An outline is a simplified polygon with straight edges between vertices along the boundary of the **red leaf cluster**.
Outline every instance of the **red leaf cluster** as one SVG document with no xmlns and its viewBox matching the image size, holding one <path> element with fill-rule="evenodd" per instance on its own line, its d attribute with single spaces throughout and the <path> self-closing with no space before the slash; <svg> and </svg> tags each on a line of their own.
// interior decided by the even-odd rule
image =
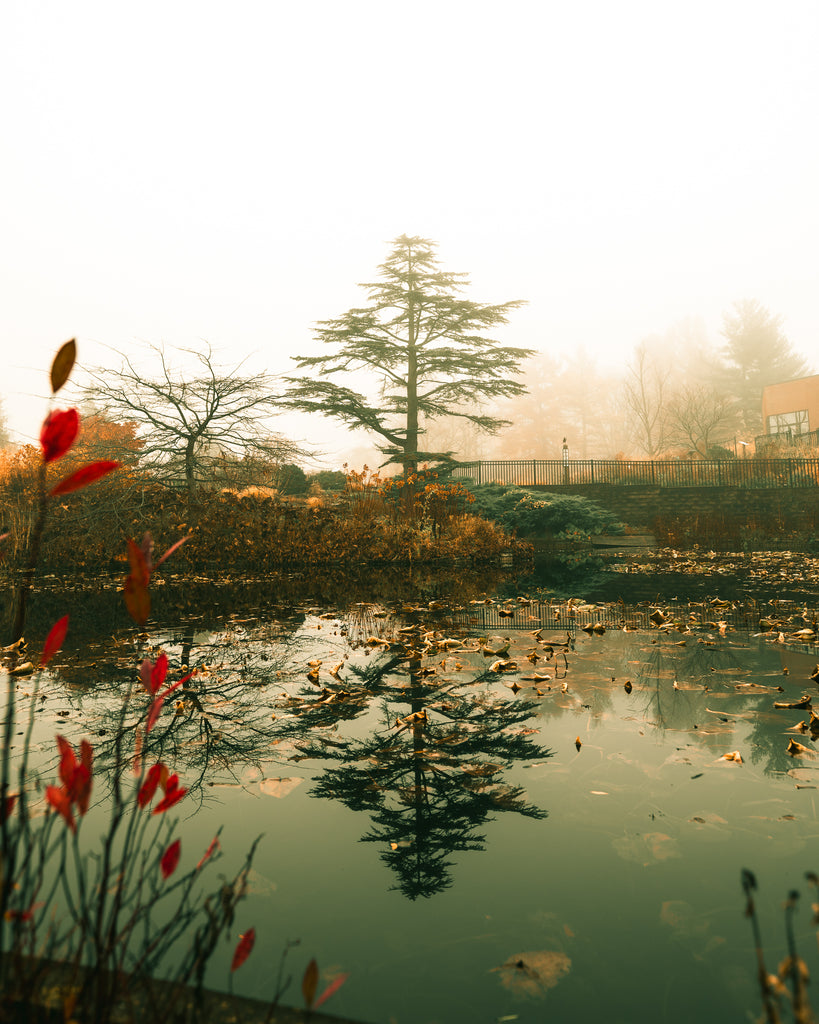
<svg viewBox="0 0 819 1024">
<path fill-rule="evenodd" d="M 146 735 L 150 732 L 157 720 L 166 699 L 171 694 L 186 682 L 194 675 L 196 670 L 190 672 L 180 680 L 166 687 L 162 693 L 157 692 L 164 681 L 167 673 L 168 661 L 167 656 L 163 651 L 154 665 L 148 659 L 144 660 L 140 668 L 140 675 L 143 686 L 148 694 L 155 696 L 148 714 L 145 726 Z"/>
<path fill-rule="evenodd" d="M 80 816 L 84 816 L 88 809 L 92 780 L 93 749 L 87 740 L 82 740 L 80 746 L 80 759 L 78 760 L 70 743 L 63 736 L 57 735 L 57 742 L 60 755 L 59 775 L 63 785 L 46 787 L 46 800 L 65 820 L 72 831 L 76 831 L 76 824 L 73 816 L 72 805 L 76 804 Z"/>
<path fill-rule="evenodd" d="M 143 808 L 151 802 L 157 790 L 161 786 L 164 796 L 154 808 L 152 814 L 162 813 L 180 801 L 189 790 L 179 786 L 179 779 L 177 774 L 171 774 L 163 763 L 157 762 L 148 771 L 144 781 L 138 792 L 137 801 L 139 807 Z"/>
<path fill-rule="evenodd" d="M 48 463 L 60 458 L 69 450 L 78 436 L 80 423 L 78 410 L 74 407 L 66 410 L 54 410 L 47 417 L 41 429 L 40 439 L 43 462 Z"/>
</svg>

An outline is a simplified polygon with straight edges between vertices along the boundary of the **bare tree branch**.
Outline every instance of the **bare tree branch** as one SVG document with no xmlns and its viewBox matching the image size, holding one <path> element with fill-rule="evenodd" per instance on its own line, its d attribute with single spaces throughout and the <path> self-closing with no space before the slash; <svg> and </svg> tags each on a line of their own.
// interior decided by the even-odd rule
<svg viewBox="0 0 819 1024">
<path fill-rule="evenodd" d="M 94 368 L 89 371 L 91 382 L 83 392 L 105 415 L 138 423 L 138 435 L 142 443 L 139 463 L 162 482 L 176 486 L 183 483 L 191 499 L 199 485 L 223 478 L 227 464 L 245 462 L 245 471 L 255 470 L 267 476 L 270 467 L 306 454 L 293 442 L 272 431 L 268 419 L 280 410 L 274 379 L 268 375 L 241 375 L 242 363 L 227 369 L 216 366 L 210 346 L 202 350 L 180 349 L 198 365 L 194 371 L 172 368 L 163 348 L 151 345 L 159 372 L 153 378 L 142 375 L 128 356 L 122 355 L 120 369 Z"/>
</svg>

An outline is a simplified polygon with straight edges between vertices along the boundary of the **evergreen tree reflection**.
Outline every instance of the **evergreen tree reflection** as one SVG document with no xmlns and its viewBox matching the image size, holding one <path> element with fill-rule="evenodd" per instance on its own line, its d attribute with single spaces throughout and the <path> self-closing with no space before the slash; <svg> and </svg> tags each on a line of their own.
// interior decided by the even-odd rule
<svg viewBox="0 0 819 1024">
<path fill-rule="evenodd" d="M 531 818 L 545 818 L 547 812 L 527 802 L 522 787 L 505 784 L 501 773 L 517 762 L 549 757 L 550 752 L 533 743 L 527 727 L 535 706 L 528 702 L 505 700 L 480 687 L 492 674 L 485 673 L 467 683 L 451 681 L 424 662 L 417 634 L 400 657 L 391 658 L 382 671 L 379 690 L 384 702 L 385 729 L 331 748 L 315 746 L 309 754 L 339 761 L 341 766 L 327 768 L 311 790 L 314 796 L 341 801 L 351 809 L 370 813 L 373 825 L 361 841 L 383 844 L 382 860 L 396 873 L 399 888 L 409 899 L 432 896 L 451 885 L 454 853 L 484 850 L 485 837 L 479 829 L 497 811 L 513 811 Z"/>
</svg>

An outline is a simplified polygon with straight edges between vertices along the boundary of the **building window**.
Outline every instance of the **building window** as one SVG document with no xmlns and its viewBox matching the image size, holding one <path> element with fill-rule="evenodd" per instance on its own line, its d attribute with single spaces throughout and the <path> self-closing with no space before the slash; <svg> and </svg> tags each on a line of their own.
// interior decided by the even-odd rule
<svg viewBox="0 0 819 1024">
<path fill-rule="evenodd" d="M 809 433 L 809 422 L 807 409 L 798 411 L 768 416 L 767 422 L 767 431 L 768 435 L 787 434 L 794 436 Z"/>
</svg>

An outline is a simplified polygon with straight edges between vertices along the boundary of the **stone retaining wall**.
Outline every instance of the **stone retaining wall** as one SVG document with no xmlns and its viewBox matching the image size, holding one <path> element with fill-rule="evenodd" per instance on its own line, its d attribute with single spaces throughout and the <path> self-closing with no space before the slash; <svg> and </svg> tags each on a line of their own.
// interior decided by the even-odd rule
<svg viewBox="0 0 819 1024">
<path fill-rule="evenodd" d="M 581 495 L 612 511 L 628 525 L 649 528 L 657 518 L 667 519 L 679 517 L 704 516 L 747 522 L 753 520 L 780 520 L 783 528 L 797 529 L 816 528 L 819 523 L 819 489 L 789 489 L 781 488 L 755 489 L 735 487 L 667 488 L 638 485 L 620 486 L 588 484 L 529 488 L 557 493 Z"/>
</svg>

